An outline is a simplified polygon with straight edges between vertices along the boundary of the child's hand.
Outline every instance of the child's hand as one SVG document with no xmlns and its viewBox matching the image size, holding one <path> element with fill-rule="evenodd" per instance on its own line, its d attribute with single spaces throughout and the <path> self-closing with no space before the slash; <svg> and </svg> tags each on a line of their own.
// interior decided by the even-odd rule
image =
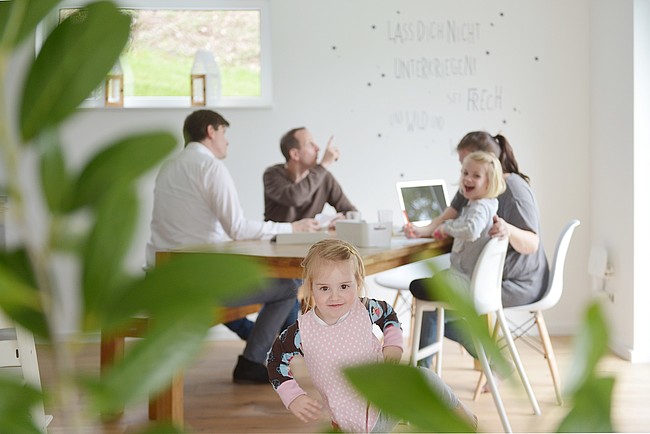
<svg viewBox="0 0 650 434">
<path fill-rule="evenodd" d="M 447 234 L 444 227 L 444 224 L 440 224 L 433 232 L 433 237 L 437 240 L 441 240 L 447 238 Z"/>
<path fill-rule="evenodd" d="M 490 236 L 502 239 L 509 237 L 509 229 L 508 225 L 505 220 L 495 215 L 493 218 L 493 226 L 490 228 L 489 233 Z"/>
<path fill-rule="evenodd" d="M 403 349 L 399 347 L 395 346 L 387 346 L 382 348 L 383 357 L 385 362 L 396 363 L 400 363 L 403 352 Z"/>
<path fill-rule="evenodd" d="M 404 224 L 403 231 L 404 233 L 407 238 L 417 238 L 417 235 L 414 229 L 414 227 L 411 222 Z"/>
<path fill-rule="evenodd" d="M 306 395 L 300 395 L 289 404 L 288 409 L 298 418 L 305 423 L 317 420 L 320 416 L 320 411 L 322 407 L 320 402 Z"/>
<path fill-rule="evenodd" d="M 409 222 L 409 223 L 405 224 L 403 228 L 404 233 L 407 239 L 408 238 L 419 238 L 431 236 L 427 233 L 425 229 L 416 226 Z"/>
</svg>

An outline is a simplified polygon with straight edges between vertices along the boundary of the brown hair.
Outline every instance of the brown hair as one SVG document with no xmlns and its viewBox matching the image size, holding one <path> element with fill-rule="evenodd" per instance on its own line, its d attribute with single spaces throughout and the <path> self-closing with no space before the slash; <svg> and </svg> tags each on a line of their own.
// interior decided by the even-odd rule
<svg viewBox="0 0 650 434">
<path fill-rule="evenodd" d="M 361 256 L 356 248 L 347 242 L 342 240 L 329 238 L 320 241 L 312 245 L 301 264 L 303 268 L 303 284 L 301 288 L 303 299 L 303 312 L 313 309 L 315 305 L 312 290 L 314 271 L 324 263 L 351 261 L 354 270 L 355 278 L 357 285 L 358 295 L 361 296 L 364 288 L 365 272 L 365 268 Z"/>
<path fill-rule="evenodd" d="M 295 132 L 306 129 L 304 127 L 299 127 L 290 130 L 282 136 L 280 143 L 280 148 L 282 153 L 286 160 L 286 161 L 290 161 L 290 153 L 289 155 L 290 150 L 295 148 L 299 148 L 299 143 L 295 136 Z"/>
<path fill-rule="evenodd" d="M 530 182 L 529 177 L 519 171 L 518 164 L 514 156 L 513 150 L 506 138 L 501 133 L 493 137 L 489 133 L 482 131 L 475 131 L 467 134 L 463 137 L 457 146 L 457 151 L 465 150 L 490 152 L 496 156 L 501 164 L 504 173 L 514 173 L 522 177 L 526 182 Z"/>
<path fill-rule="evenodd" d="M 184 124 L 183 133 L 186 147 L 189 142 L 199 142 L 207 137 L 207 128 L 211 125 L 216 129 L 222 125 L 229 128 L 230 124 L 221 115 L 211 110 L 197 110 L 186 117 Z"/>
</svg>

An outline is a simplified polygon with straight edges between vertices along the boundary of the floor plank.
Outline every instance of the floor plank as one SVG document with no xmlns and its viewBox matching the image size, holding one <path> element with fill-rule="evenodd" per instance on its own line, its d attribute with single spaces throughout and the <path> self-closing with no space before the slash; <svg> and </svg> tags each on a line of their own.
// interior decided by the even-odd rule
<svg viewBox="0 0 650 434">
<path fill-rule="evenodd" d="M 324 414 L 320 421 L 309 424 L 301 423 L 285 409 L 270 385 L 245 386 L 233 384 L 231 380 L 235 362 L 244 345 L 240 341 L 207 341 L 204 350 L 185 375 L 185 416 L 187 428 L 198 433 L 304 433 L 323 432 L 329 428 L 329 420 Z M 519 342 L 518 347 L 543 414 L 535 417 L 515 373 L 511 382 L 506 382 L 500 388 L 514 432 L 554 432 L 569 406 L 560 407 L 556 405 L 554 392 L 546 362 L 543 357 Z M 620 432 L 650 432 L 650 412 L 645 409 L 650 397 L 650 364 L 632 364 L 610 354 L 602 361 L 599 371 L 616 376 L 613 416 L 615 429 Z M 479 431 L 484 432 L 501 432 L 502 428 L 489 393 L 482 395 L 477 402 L 472 401 L 472 395 L 479 373 L 473 369 L 473 360 L 454 343 L 446 340 L 443 378 L 479 417 Z M 84 425 L 83 433 L 130 433 L 147 421 L 146 404 L 130 408 L 118 423 L 104 426 Z M 78 366 L 96 376 L 99 363 L 99 346 L 94 342 L 79 345 Z M 553 337 L 553 342 L 561 375 L 566 378 L 572 359 L 572 347 L 569 337 Z M 47 347 L 41 345 L 38 349 L 44 386 L 48 388 L 53 379 L 51 354 Z M 50 405 L 46 410 L 55 417 L 48 432 L 55 433 L 69 433 L 70 428 L 60 409 Z M 302 387 L 317 396 L 300 359 L 292 368 Z M 409 426 L 399 425 L 395 431 L 408 432 Z"/>
</svg>

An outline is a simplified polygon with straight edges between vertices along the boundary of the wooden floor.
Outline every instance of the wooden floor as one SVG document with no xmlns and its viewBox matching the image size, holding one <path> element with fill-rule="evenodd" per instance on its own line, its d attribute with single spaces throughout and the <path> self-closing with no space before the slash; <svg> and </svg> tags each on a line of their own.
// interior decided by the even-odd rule
<svg viewBox="0 0 650 434">
<path fill-rule="evenodd" d="M 325 414 L 320 422 L 308 424 L 301 423 L 285 409 L 270 385 L 247 386 L 233 384 L 231 380 L 234 364 L 243 347 L 241 341 L 208 341 L 203 353 L 185 375 L 185 417 L 187 430 L 201 433 L 301 433 L 322 432 L 330 428 Z M 500 389 L 514 432 L 554 432 L 567 409 L 556 405 L 553 389 L 545 360 L 526 345 L 519 343 L 518 348 L 542 410 L 542 416 L 534 416 L 520 383 L 504 384 Z M 631 364 L 612 355 L 601 362 L 600 370 L 616 377 L 613 417 L 615 430 L 619 432 L 650 432 L 650 413 L 647 406 L 650 399 L 650 364 Z M 469 355 L 461 353 L 459 345 L 446 340 L 443 378 L 479 417 L 479 432 L 501 432 L 502 428 L 490 395 L 484 393 L 476 403 L 471 398 L 478 374 Z M 146 404 L 128 410 L 120 422 L 110 426 L 85 426 L 81 432 L 130 433 L 146 421 Z M 570 338 L 553 338 L 561 375 L 566 376 L 573 357 Z M 78 358 L 79 364 L 89 368 L 91 373 L 98 368 L 99 350 L 97 343 L 82 344 Z M 38 350 L 44 386 L 48 385 L 51 375 L 51 364 L 47 347 L 40 346 Z M 57 408 L 47 408 L 47 413 L 55 415 L 49 433 L 70 433 Z M 299 362 L 294 368 L 294 372 L 304 388 L 316 394 L 305 374 L 304 366 Z M 399 425 L 396 430 L 400 432 L 409 432 L 408 425 Z"/>
</svg>

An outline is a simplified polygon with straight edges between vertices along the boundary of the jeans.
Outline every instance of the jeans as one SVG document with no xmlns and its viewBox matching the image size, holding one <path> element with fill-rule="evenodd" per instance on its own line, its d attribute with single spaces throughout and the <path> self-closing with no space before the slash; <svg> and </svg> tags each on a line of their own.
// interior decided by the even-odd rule
<svg viewBox="0 0 650 434">
<path fill-rule="evenodd" d="M 265 287 L 252 294 L 225 304 L 227 306 L 242 306 L 250 304 L 264 304 L 251 330 L 243 354 L 246 359 L 261 364 L 265 364 L 267 354 L 279 332 L 296 305 L 298 286 L 295 279 L 271 279 Z"/>
<path fill-rule="evenodd" d="M 425 376 L 428 384 L 446 407 L 447 406 L 451 410 L 455 409 L 460 405 L 460 401 L 451 388 L 434 372 L 428 369 L 422 369 L 421 371 Z M 379 413 L 379 418 L 372 430 L 373 433 L 382 433 L 393 432 L 395 427 L 399 422 L 399 420 L 382 412 Z"/>
<path fill-rule="evenodd" d="M 242 340 L 246 341 L 248 338 L 252 330 L 255 322 L 245 317 L 243 318 L 237 319 L 223 324 L 233 332 L 237 334 Z M 295 304 L 284 323 L 280 329 L 280 333 L 294 323 L 295 323 L 299 315 L 301 306 L 300 302 L 296 299 Z"/>
</svg>

